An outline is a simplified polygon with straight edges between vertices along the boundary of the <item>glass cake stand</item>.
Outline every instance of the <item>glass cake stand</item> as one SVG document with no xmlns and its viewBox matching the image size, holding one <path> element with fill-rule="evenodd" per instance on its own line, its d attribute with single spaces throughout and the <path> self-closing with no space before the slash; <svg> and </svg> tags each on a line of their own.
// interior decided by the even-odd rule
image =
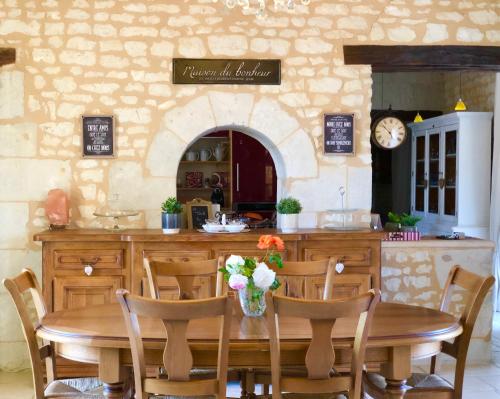
<svg viewBox="0 0 500 399">
<path fill-rule="evenodd" d="M 94 212 L 94 216 L 100 217 L 113 218 L 114 223 L 113 227 L 107 227 L 106 230 L 116 231 L 120 231 L 125 229 L 119 226 L 119 219 L 125 217 L 136 216 L 140 213 L 138 211 L 130 210 L 102 210 Z"/>
</svg>

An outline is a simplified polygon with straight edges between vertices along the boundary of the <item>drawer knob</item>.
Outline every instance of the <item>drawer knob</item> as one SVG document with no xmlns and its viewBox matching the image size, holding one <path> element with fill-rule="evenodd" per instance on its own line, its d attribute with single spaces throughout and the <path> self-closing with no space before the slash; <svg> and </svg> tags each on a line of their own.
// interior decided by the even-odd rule
<svg viewBox="0 0 500 399">
<path fill-rule="evenodd" d="M 341 274 L 343 271 L 345 267 L 343 263 L 341 262 L 337 262 L 335 268 L 336 272 L 339 274 Z"/>
<path fill-rule="evenodd" d="M 84 266 L 84 272 L 87 276 L 91 276 L 93 272 L 94 269 L 93 268 L 90 264 L 88 264 Z"/>
</svg>

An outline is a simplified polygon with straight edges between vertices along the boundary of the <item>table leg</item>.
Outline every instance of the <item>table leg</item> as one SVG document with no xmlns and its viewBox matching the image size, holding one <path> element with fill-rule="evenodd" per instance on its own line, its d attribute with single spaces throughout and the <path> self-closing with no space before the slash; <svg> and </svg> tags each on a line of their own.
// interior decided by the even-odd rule
<svg viewBox="0 0 500 399">
<path fill-rule="evenodd" d="M 117 348 L 100 348 L 99 359 L 99 378 L 104 386 L 104 394 L 106 398 L 124 398 L 125 396 L 124 371 L 120 364 L 120 350 Z"/>
<path fill-rule="evenodd" d="M 403 399 L 408 388 L 406 384 L 407 379 L 411 376 L 411 346 L 402 346 L 400 347 L 393 347 L 389 349 L 389 361 L 382 365 L 381 373 L 385 376 L 387 387 L 386 385 L 387 398 L 392 399 Z"/>
</svg>

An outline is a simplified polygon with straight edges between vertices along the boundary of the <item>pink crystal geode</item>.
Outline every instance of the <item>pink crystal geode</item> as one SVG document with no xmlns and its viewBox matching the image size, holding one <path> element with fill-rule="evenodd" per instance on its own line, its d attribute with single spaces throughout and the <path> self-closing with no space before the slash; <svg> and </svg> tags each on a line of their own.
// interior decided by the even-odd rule
<svg viewBox="0 0 500 399">
<path fill-rule="evenodd" d="M 61 227 L 65 226 L 69 224 L 69 200 L 67 194 L 61 189 L 53 189 L 49 191 L 47 200 L 45 204 L 45 212 L 51 226 L 57 227 Z"/>
</svg>

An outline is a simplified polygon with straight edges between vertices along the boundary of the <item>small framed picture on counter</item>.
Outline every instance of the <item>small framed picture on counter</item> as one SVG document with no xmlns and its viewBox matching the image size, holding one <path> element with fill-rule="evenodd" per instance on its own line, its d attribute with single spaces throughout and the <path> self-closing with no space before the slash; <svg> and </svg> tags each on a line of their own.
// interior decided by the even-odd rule
<svg viewBox="0 0 500 399">
<path fill-rule="evenodd" d="M 355 156 L 354 120 L 354 114 L 349 114 L 324 114 L 324 153 L 330 155 L 334 155 Z"/>
<path fill-rule="evenodd" d="M 110 115 L 82 115 L 82 154 L 84 158 L 110 158 L 114 157 L 114 148 L 115 144 L 114 135 L 114 116 Z"/>
</svg>

